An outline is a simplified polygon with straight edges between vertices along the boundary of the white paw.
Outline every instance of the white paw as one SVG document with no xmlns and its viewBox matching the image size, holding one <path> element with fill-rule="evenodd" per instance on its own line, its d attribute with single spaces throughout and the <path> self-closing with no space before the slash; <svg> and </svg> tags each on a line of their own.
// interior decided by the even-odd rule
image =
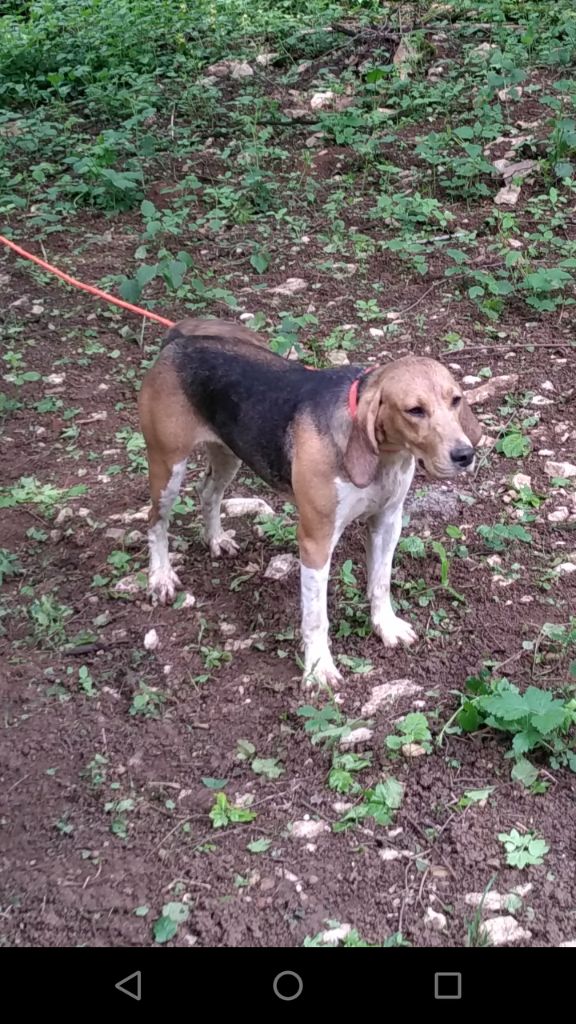
<svg viewBox="0 0 576 1024">
<path fill-rule="evenodd" d="M 410 624 L 395 616 L 389 616 L 378 620 L 373 620 L 372 624 L 374 631 L 381 639 L 386 646 L 393 647 L 401 643 L 409 645 L 417 640 L 417 635 Z"/>
<path fill-rule="evenodd" d="M 233 556 L 237 554 L 239 550 L 238 544 L 234 541 L 235 531 L 223 531 L 216 536 L 209 539 L 209 547 L 212 556 L 216 558 L 226 555 Z"/>
<path fill-rule="evenodd" d="M 304 689 L 310 690 L 316 687 L 333 687 L 342 682 L 343 677 L 334 664 L 330 655 L 328 655 L 307 663 L 303 677 L 303 685 Z"/>
<path fill-rule="evenodd" d="M 149 574 L 148 591 L 153 605 L 159 604 L 163 605 L 171 603 L 174 599 L 176 588 L 180 586 L 180 579 L 172 568 L 167 569 L 158 569 L 154 570 Z"/>
</svg>

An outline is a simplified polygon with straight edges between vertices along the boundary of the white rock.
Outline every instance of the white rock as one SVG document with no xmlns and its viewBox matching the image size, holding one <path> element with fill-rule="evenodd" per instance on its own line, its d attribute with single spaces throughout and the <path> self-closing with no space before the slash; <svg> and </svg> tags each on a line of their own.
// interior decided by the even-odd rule
<svg viewBox="0 0 576 1024">
<path fill-rule="evenodd" d="M 318 92 L 313 95 L 310 100 L 310 105 L 311 109 L 323 109 L 331 105 L 335 95 L 334 91 L 329 90 L 322 92 Z"/>
<path fill-rule="evenodd" d="M 119 580 L 114 586 L 112 590 L 116 593 L 123 594 L 133 594 L 140 593 L 143 589 L 143 588 L 137 577 L 137 574 L 131 574 Z"/>
<path fill-rule="evenodd" d="M 510 99 L 518 99 L 522 96 L 523 90 L 521 86 L 516 85 L 503 88 L 498 90 L 497 94 L 500 101 L 504 102 Z"/>
<path fill-rule="evenodd" d="M 398 851 L 394 849 L 390 848 L 386 848 L 379 851 L 379 856 L 382 861 L 386 862 L 395 860 L 401 858 L 402 854 Z"/>
<path fill-rule="evenodd" d="M 379 339 L 385 336 L 385 331 L 381 329 L 377 328 L 369 328 L 368 332 L 371 337 L 375 339 Z"/>
<path fill-rule="evenodd" d="M 470 52 L 475 55 L 483 56 L 489 53 L 496 48 L 496 44 L 485 42 L 473 48 Z"/>
<path fill-rule="evenodd" d="M 571 478 L 576 476 L 576 464 L 572 464 L 567 462 L 549 461 L 545 465 L 545 472 L 551 477 L 556 477 Z"/>
<path fill-rule="evenodd" d="M 516 887 L 509 893 L 502 894 L 496 891 L 491 891 L 486 894 L 478 892 L 474 892 L 468 893 L 465 897 L 465 903 L 470 906 L 475 907 L 482 905 L 483 910 L 489 912 L 495 912 L 507 910 L 510 902 L 516 899 L 517 903 L 517 897 L 524 898 L 533 888 L 532 883 L 527 883 Z"/>
<path fill-rule="evenodd" d="M 123 543 L 126 548 L 135 548 L 140 546 L 145 539 L 144 534 L 138 530 L 132 530 L 125 533 Z M 110 531 L 107 531 L 107 536 L 108 534 Z"/>
<path fill-rule="evenodd" d="M 44 378 L 45 383 L 55 386 L 61 385 L 65 379 L 65 374 L 52 373 Z"/>
<path fill-rule="evenodd" d="M 209 66 L 205 70 L 208 76 L 219 78 L 229 76 L 235 79 L 239 79 L 253 76 L 254 72 L 250 65 L 246 62 L 234 60 L 223 60 Z"/>
<path fill-rule="evenodd" d="M 366 718 L 370 717 L 381 708 L 393 705 L 397 701 L 404 697 L 412 696 L 417 693 L 421 692 L 422 687 L 409 679 L 399 679 L 387 683 L 378 685 L 372 688 L 371 694 L 369 699 L 363 706 L 361 712 L 362 717 Z"/>
<path fill-rule="evenodd" d="M 553 400 L 541 395 L 534 395 L 530 401 L 530 404 L 537 406 L 542 406 L 554 404 Z"/>
<path fill-rule="evenodd" d="M 265 67 L 270 65 L 280 55 L 276 52 L 264 52 L 257 55 L 256 59 L 256 63 L 261 66 Z"/>
<path fill-rule="evenodd" d="M 347 354 L 344 350 L 332 350 L 327 354 L 327 358 L 330 363 L 335 366 L 349 365 L 350 361 Z"/>
<path fill-rule="evenodd" d="M 321 933 L 321 940 L 324 944 L 335 945 L 344 940 L 351 930 L 351 924 L 344 924 L 333 928 L 326 930 Z"/>
<path fill-rule="evenodd" d="M 551 391 L 555 390 L 554 385 L 550 380 L 545 380 L 541 385 L 542 389 Z"/>
<path fill-rule="evenodd" d="M 342 815 L 344 814 L 353 807 L 353 804 L 349 801 L 338 800 L 333 802 L 332 807 L 336 814 Z"/>
<path fill-rule="evenodd" d="M 341 749 L 348 749 L 360 744 L 367 742 L 373 737 L 373 730 L 366 727 L 359 727 L 354 729 L 347 735 L 341 738 L 339 745 Z"/>
<path fill-rule="evenodd" d="M 494 202 L 498 205 L 514 206 L 517 204 L 521 191 L 520 186 L 508 185 L 499 190 L 499 191 L 494 198 Z"/>
<path fill-rule="evenodd" d="M 537 161 L 532 160 L 514 161 L 509 161 L 507 158 L 493 161 L 493 165 L 502 176 L 506 182 L 516 179 L 522 179 L 537 167 Z"/>
<path fill-rule="evenodd" d="M 436 911 L 431 907 L 427 907 L 424 917 L 424 923 L 426 927 L 436 931 L 445 931 L 447 927 L 447 919 L 445 915 Z"/>
<path fill-rule="evenodd" d="M 72 508 L 68 507 L 65 507 L 60 510 L 54 521 L 56 526 L 62 525 L 66 521 L 74 516 L 74 512 Z"/>
<path fill-rule="evenodd" d="M 472 375 L 467 375 L 463 377 L 463 383 L 469 385 L 473 385 L 482 383 L 482 378 L 478 376 Z"/>
<path fill-rule="evenodd" d="M 494 396 L 503 394 L 512 389 L 516 384 L 518 380 L 518 374 L 508 374 L 494 377 L 482 385 L 464 394 L 469 405 L 479 404 Z"/>
<path fill-rule="evenodd" d="M 293 822 L 290 835 L 294 838 L 305 839 L 311 839 L 316 838 L 326 831 L 330 831 L 327 823 L 323 821 L 301 820 Z"/>
<path fill-rule="evenodd" d="M 564 506 L 560 506 L 555 510 L 547 515 L 547 520 L 550 522 L 563 522 L 568 519 L 569 513 L 568 507 Z"/>
<path fill-rule="evenodd" d="M 562 941 L 564 942 L 559 943 L 559 948 L 564 947 L 576 947 L 576 939 L 571 939 L 573 940 Z"/>
<path fill-rule="evenodd" d="M 32 315 L 42 315 L 44 312 L 44 307 L 40 303 L 36 303 L 31 305 L 31 311 Z"/>
<path fill-rule="evenodd" d="M 222 501 L 222 508 L 225 515 L 232 518 L 247 515 L 274 515 L 274 510 L 266 501 L 260 498 L 233 498 Z"/>
<path fill-rule="evenodd" d="M 416 743 L 406 743 L 401 748 L 402 753 L 405 757 L 414 758 L 422 756 L 426 754 L 425 749 L 420 745 Z"/>
<path fill-rule="evenodd" d="M 159 645 L 159 638 L 156 631 L 153 627 L 151 630 L 147 631 L 144 637 L 144 648 L 149 651 L 154 651 Z"/>
<path fill-rule="evenodd" d="M 255 314 L 248 312 L 243 312 L 245 313 L 240 314 L 239 318 L 242 322 L 246 323 L 255 318 Z"/>
<path fill-rule="evenodd" d="M 287 295 L 289 296 L 305 290 L 308 288 L 308 284 L 303 278 L 289 278 L 282 284 L 270 289 L 270 294 Z"/>
<path fill-rule="evenodd" d="M 517 492 L 523 488 L 531 488 L 531 478 L 529 475 L 522 473 L 516 473 L 512 478 L 512 485 Z"/>
<path fill-rule="evenodd" d="M 576 571 L 576 564 L 571 562 L 564 562 L 555 567 L 555 572 L 562 574 L 570 574 Z"/>
<path fill-rule="evenodd" d="M 531 938 L 531 932 L 521 927 L 515 919 L 511 916 L 499 916 L 485 921 L 482 926 L 492 945 L 497 946 L 501 946 Z"/>
<path fill-rule="evenodd" d="M 183 599 L 179 606 L 180 609 L 184 609 L 189 608 L 194 606 L 196 602 L 196 599 L 194 595 L 185 591 Z"/>
<path fill-rule="evenodd" d="M 283 579 L 299 565 L 299 561 L 291 552 L 274 556 L 270 561 L 263 576 L 268 579 L 277 580 Z"/>
</svg>

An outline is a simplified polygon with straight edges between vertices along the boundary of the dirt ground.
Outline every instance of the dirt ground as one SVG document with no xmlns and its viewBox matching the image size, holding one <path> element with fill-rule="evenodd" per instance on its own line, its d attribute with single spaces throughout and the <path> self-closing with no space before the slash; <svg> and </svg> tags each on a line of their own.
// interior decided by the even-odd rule
<svg viewBox="0 0 576 1024">
<path fill-rule="evenodd" d="M 145 570 L 147 482 L 137 441 L 136 389 L 163 331 L 149 323 L 140 337 L 139 320 L 72 290 L 1 251 L 2 352 L 21 351 L 28 380 L 9 362 L 1 389 L 12 402 L 2 422 L 2 494 L 6 497 L 24 477 L 60 489 L 59 495 L 2 502 L 1 547 L 17 555 L 21 567 L 2 584 L 0 783 L 2 787 L 0 941 L 9 946 L 151 946 L 163 906 L 178 900 L 189 912 L 169 942 L 181 946 L 298 946 L 336 921 L 377 945 L 396 935 L 421 946 L 463 946 L 473 930 L 474 909 L 464 899 L 490 884 L 502 894 L 526 885 L 515 916 L 524 932 L 517 945 L 556 946 L 576 937 L 576 787 L 573 773 L 536 760 L 547 791 L 537 794 L 511 780 L 508 739 L 492 729 L 452 734 L 425 756 L 391 758 L 384 741 L 405 713 L 423 709 L 436 737 L 457 709 L 466 680 L 488 662 L 522 688 L 530 684 L 568 693 L 570 652 L 552 647 L 536 658 L 534 646 L 545 623 L 567 624 L 575 608 L 576 574 L 554 572 L 555 565 L 575 561 L 576 494 L 571 483 L 551 485 L 546 461 L 571 462 L 575 452 L 573 317 L 556 312 L 539 315 L 512 301 L 489 337 L 472 300 L 453 291 L 439 264 L 420 279 L 385 251 L 370 261 L 366 276 L 322 270 L 322 204 L 310 217 L 307 244 L 277 239 L 277 258 L 256 286 L 240 270 L 227 278 L 240 303 L 233 313 L 214 302 L 207 313 L 235 317 L 248 310 L 276 323 L 280 311 L 318 316 L 320 327 L 303 330 L 300 341 L 355 323 L 363 344 L 349 356 L 353 362 L 382 361 L 411 351 L 433 355 L 452 365 L 458 380 L 488 366 L 493 377 L 512 373 L 519 408 L 540 418 L 530 429 L 531 451 L 520 459 L 506 458 L 493 448 L 504 420 L 504 392 L 476 407 L 486 431 L 478 474 L 463 483 L 440 485 L 419 475 L 412 489 L 405 534 L 447 542 L 446 526 L 458 527 L 465 554 L 450 548 L 449 591 L 440 586 L 440 563 L 427 543 L 424 558 L 398 554 L 394 595 L 420 636 L 414 648 L 388 651 L 372 636 L 347 635 L 340 623 L 353 620 L 340 568 L 351 559 L 361 596 L 365 582 L 362 527 L 351 527 L 336 552 L 330 594 L 333 651 L 369 665 L 368 673 L 347 668 L 336 702 L 347 719 L 357 719 L 374 686 L 405 678 L 420 688 L 374 714 L 371 738 L 356 750 L 374 755 L 361 780 L 366 787 L 391 774 L 405 786 L 404 801 L 386 828 L 369 819 L 352 830 L 332 831 L 345 799 L 327 785 L 333 751 L 312 744 L 297 710 L 313 700 L 300 690 L 298 573 L 273 581 L 263 574 L 274 554 L 297 551 L 290 534 L 260 536 L 250 516 L 233 520 L 241 550 L 236 561 L 213 562 L 201 542 L 194 494 L 203 463 L 193 464 L 171 530 L 185 592 L 195 597 L 194 606 L 151 608 L 139 576 L 134 592 L 114 590 L 120 580 Z M 135 215 L 80 211 L 49 238 L 48 258 L 89 282 L 133 264 L 139 229 Z M 533 541 L 495 554 L 475 529 L 511 513 L 511 479 L 518 471 L 530 477 L 532 492 L 543 497 L 529 526 Z M 498 834 L 516 828 L 543 836 L 550 847 L 542 865 L 524 870 L 508 867 Z M 383 308 L 397 312 L 398 330 L 377 340 L 358 319 L 356 305 L 378 283 Z M 328 144 L 306 169 L 323 192 L 354 153 Z M 209 815 L 218 788 L 219 779 L 230 801 L 257 813 L 253 820 L 215 829 Z M 193 253 L 198 274 L 215 268 L 222 259 L 218 246 L 181 230 L 177 245 Z M 282 502 L 242 471 L 227 496 L 261 496 L 281 513 Z M 479 222 L 491 209 L 491 198 L 474 206 L 443 198 L 458 221 Z M 307 289 L 289 297 L 272 294 L 272 287 L 292 277 L 305 278 Z M 155 307 L 172 320 L 190 313 L 174 295 Z M 155 183 L 157 203 L 180 178 L 174 153 L 174 173 Z M 276 779 L 253 770 L 253 753 L 281 768 Z M 35 252 L 40 250 L 16 214 L 11 227 Z M 488 799 L 461 807 L 463 792 L 490 789 Z M 446 353 L 448 332 L 466 341 L 460 351 Z M 303 820 L 314 826 L 308 838 L 290 827 Z M 147 651 L 143 637 L 155 629 L 159 645 Z M 430 924 L 429 908 L 445 917 L 442 929 Z M 231 228 L 226 242 L 241 244 L 242 228 Z M 302 138 L 292 135 L 294 161 L 301 155 Z M 560 507 L 568 509 L 566 519 L 548 519 Z"/>
</svg>

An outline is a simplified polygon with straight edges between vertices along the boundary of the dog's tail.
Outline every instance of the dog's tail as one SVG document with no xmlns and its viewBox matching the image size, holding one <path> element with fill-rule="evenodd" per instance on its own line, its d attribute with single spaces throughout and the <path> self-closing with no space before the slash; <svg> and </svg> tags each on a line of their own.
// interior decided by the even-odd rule
<svg viewBox="0 0 576 1024">
<path fill-rule="evenodd" d="M 201 337 L 205 338 L 210 337 L 241 341 L 268 348 L 266 341 L 258 334 L 239 323 L 216 319 L 199 319 L 191 318 L 179 322 L 169 329 L 161 344 L 161 350 L 174 341 L 192 342 L 197 338 Z"/>
</svg>

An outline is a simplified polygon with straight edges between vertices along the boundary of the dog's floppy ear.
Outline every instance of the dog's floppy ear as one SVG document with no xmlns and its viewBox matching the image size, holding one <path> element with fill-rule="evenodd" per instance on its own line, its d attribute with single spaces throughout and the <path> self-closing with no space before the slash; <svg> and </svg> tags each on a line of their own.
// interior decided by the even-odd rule
<svg viewBox="0 0 576 1024">
<path fill-rule="evenodd" d="M 367 487 L 374 479 L 377 471 L 379 459 L 378 445 L 376 439 L 376 420 L 381 402 L 380 387 L 372 396 L 366 395 L 364 401 L 360 400 L 357 412 L 354 416 L 351 431 L 343 459 L 345 468 L 353 484 L 360 488 Z"/>
<path fill-rule="evenodd" d="M 476 446 L 480 441 L 483 433 L 482 428 L 479 422 L 472 411 L 464 395 L 459 407 L 459 416 L 462 429 L 472 445 Z"/>
</svg>

